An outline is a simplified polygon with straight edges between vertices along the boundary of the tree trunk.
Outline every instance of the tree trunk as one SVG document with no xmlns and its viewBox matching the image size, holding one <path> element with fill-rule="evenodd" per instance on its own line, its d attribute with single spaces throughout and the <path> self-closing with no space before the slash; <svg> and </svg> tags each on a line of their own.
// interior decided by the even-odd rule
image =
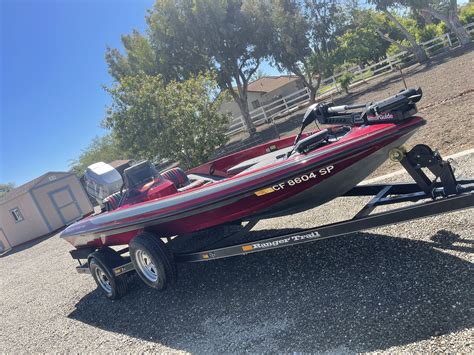
<svg viewBox="0 0 474 355">
<path fill-rule="evenodd" d="M 319 89 L 321 81 L 321 75 L 318 74 L 317 77 L 316 82 L 313 82 L 314 77 L 315 76 L 311 77 L 312 73 L 309 73 L 307 78 L 301 71 L 294 70 L 293 73 L 297 75 L 303 82 L 304 86 L 309 90 L 309 104 L 313 104 L 315 101 L 316 96 L 317 92 Z"/>
<path fill-rule="evenodd" d="M 246 81 L 242 82 L 242 78 L 238 75 L 236 80 L 237 84 L 237 92 L 234 88 L 230 80 L 224 82 L 224 86 L 230 93 L 235 102 L 238 106 L 240 110 L 242 116 L 243 122 L 250 137 L 254 136 L 256 132 L 256 128 L 252 120 L 250 115 L 248 106 L 247 85 L 248 85 Z"/>
<path fill-rule="evenodd" d="M 455 34 L 459 41 L 461 46 L 463 46 L 469 44 L 472 40 L 470 35 L 468 32 L 460 22 L 459 19 L 457 12 L 457 9 L 450 9 L 448 17 L 449 18 L 449 22 L 451 29 Z"/>
<path fill-rule="evenodd" d="M 303 70 L 297 66 L 289 67 L 291 72 L 297 76 L 302 81 L 304 86 L 309 90 L 309 104 L 314 104 L 317 92 L 319 89 L 322 78 L 320 74 L 316 74 L 310 69 L 310 65 L 304 59 L 302 62 Z M 313 81 L 316 76 L 316 82 Z"/>
<path fill-rule="evenodd" d="M 246 127 L 247 131 L 251 137 L 254 136 L 256 132 L 256 128 L 252 120 L 249 112 L 248 103 L 247 97 L 244 98 L 240 97 L 239 98 L 235 100 L 238 105 L 242 115 L 242 118 Z"/>
<path fill-rule="evenodd" d="M 307 88 L 309 91 L 309 104 L 311 104 L 315 103 L 316 93 L 317 95 L 317 89 L 311 86 L 307 86 Z"/>
<path fill-rule="evenodd" d="M 313 104 L 315 101 L 316 95 L 318 90 L 319 90 L 322 78 L 322 76 L 318 74 L 317 79 L 315 84 L 311 79 L 311 83 L 308 85 L 307 86 L 310 91 L 310 104 Z"/>
<path fill-rule="evenodd" d="M 414 36 L 397 20 L 395 16 L 394 16 L 386 9 L 382 10 L 390 20 L 395 23 L 395 24 L 400 30 L 404 35 L 406 39 L 410 42 L 410 51 L 414 54 L 417 59 L 418 63 L 423 63 L 427 61 L 428 57 L 425 51 L 416 41 Z"/>
<path fill-rule="evenodd" d="M 472 41 L 471 37 L 469 33 L 462 25 L 459 20 L 457 9 L 457 1 L 450 1 L 450 7 L 448 11 L 448 16 L 428 6 L 421 9 L 422 12 L 427 13 L 433 17 L 445 23 L 450 30 L 455 34 L 459 41 L 461 46 L 467 45 Z"/>
</svg>

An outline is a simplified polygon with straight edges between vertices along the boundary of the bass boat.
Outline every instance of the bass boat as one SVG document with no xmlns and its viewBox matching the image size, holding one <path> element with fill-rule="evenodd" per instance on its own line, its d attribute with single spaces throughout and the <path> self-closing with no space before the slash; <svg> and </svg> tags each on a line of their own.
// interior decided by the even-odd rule
<svg viewBox="0 0 474 355">
<path fill-rule="evenodd" d="M 163 290 L 176 279 L 176 263 L 206 261 L 246 254 L 350 234 L 358 231 L 472 207 L 474 203 L 474 180 L 457 181 L 450 163 L 426 145 L 420 144 L 407 151 L 402 146 L 417 129 L 427 122 L 416 114 L 416 104 L 422 97 L 422 89 L 407 89 L 382 101 L 356 105 L 335 106 L 331 103 L 312 104 L 304 115 L 298 135 L 281 138 L 213 160 L 187 171 L 175 168 L 159 173 L 150 162 L 144 161 L 124 170 L 122 188 L 104 200 L 104 209 L 101 213 L 87 217 L 72 224 L 61 233 L 61 237 L 76 247 L 69 254 L 79 262 L 78 273 L 91 273 L 99 287 L 108 299 L 118 299 L 126 293 L 128 276 L 136 272 L 145 284 L 157 290 Z M 317 207 L 340 196 L 373 196 L 370 200 L 352 219 L 262 239 L 247 233 L 261 219 L 289 215 Z M 378 185 L 363 185 L 359 184 L 389 157 L 403 166 L 416 183 Z M 379 206 L 392 206 L 404 202 L 403 207 L 372 213 Z M 304 132 L 305 128 L 314 121 L 319 129 Z M 328 128 L 320 129 L 318 124 L 330 124 Z"/>
</svg>

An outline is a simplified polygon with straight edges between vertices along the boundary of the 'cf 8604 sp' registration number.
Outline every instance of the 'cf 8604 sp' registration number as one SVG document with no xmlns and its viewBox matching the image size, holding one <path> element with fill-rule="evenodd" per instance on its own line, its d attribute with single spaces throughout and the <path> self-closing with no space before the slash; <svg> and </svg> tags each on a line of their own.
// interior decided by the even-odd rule
<svg viewBox="0 0 474 355">
<path fill-rule="evenodd" d="M 323 176 L 331 173 L 334 168 L 335 167 L 331 165 L 316 171 L 306 174 L 300 176 L 277 184 L 272 186 L 255 192 L 255 195 L 259 196 L 267 194 L 276 191 L 282 190 L 289 186 L 289 187 L 297 185 L 306 182 L 319 176 Z"/>
</svg>

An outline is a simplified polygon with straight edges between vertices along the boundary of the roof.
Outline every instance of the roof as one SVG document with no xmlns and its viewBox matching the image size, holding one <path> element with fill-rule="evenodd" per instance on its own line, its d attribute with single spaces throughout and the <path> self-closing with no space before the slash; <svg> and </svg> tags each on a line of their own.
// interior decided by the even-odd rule
<svg viewBox="0 0 474 355">
<path fill-rule="evenodd" d="M 67 174 L 74 175 L 74 173 L 68 172 L 48 172 L 30 181 L 11 190 L 1 197 L 0 198 L 0 204 L 2 204 L 26 193 L 41 182 L 47 176 L 53 174 Z"/>
<path fill-rule="evenodd" d="M 258 92 L 267 93 L 275 90 L 293 81 L 298 80 L 298 76 L 288 75 L 283 75 L 279 76 L 265 76 L 258 79 L 252 82 L 248 86 L 248 92 Z"/>
</svg>

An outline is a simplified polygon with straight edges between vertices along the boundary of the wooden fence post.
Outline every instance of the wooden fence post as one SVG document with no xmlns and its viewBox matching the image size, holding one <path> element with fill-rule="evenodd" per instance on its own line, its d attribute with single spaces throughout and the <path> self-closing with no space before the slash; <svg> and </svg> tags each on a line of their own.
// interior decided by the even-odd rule
<svg viewBox="0 0 474 355">
<path fill-rule="evenodd" d="M 452 44 L 449 33 L 446 33 L 446 37 L 448 41 L 449 45 L 449 47 L 452 47 Z"/>
<path fill-rule="evenodd" d="M 388 64 L 389 64 L 391 72 L 392 70 L 393 72 L 393 65 L 391 59 L 391 57 L 387 54 L 386 56 Z"/>
<path fill-rule="evenodd" d="M 268 117 L 265 110 L 263 106 L 260 106 L 261 109 L 265 119 L 265 122 L 269 122 Z"/>
<path fill-rule="evenodd" d="M 337 93 L 339 92 L 339 88 L 338 87 L 337 82 L 334 75 L 330 78 L 332 78 L 334 87 L 335 87 Z"/>
<path fill-rule="evenodd" d="M 248 128 L 244 120 L 242 115 L 240 116 L 239 116 L 241 123 L 241 130 L 243 130 L 248 129 Z"/>
</svg>

